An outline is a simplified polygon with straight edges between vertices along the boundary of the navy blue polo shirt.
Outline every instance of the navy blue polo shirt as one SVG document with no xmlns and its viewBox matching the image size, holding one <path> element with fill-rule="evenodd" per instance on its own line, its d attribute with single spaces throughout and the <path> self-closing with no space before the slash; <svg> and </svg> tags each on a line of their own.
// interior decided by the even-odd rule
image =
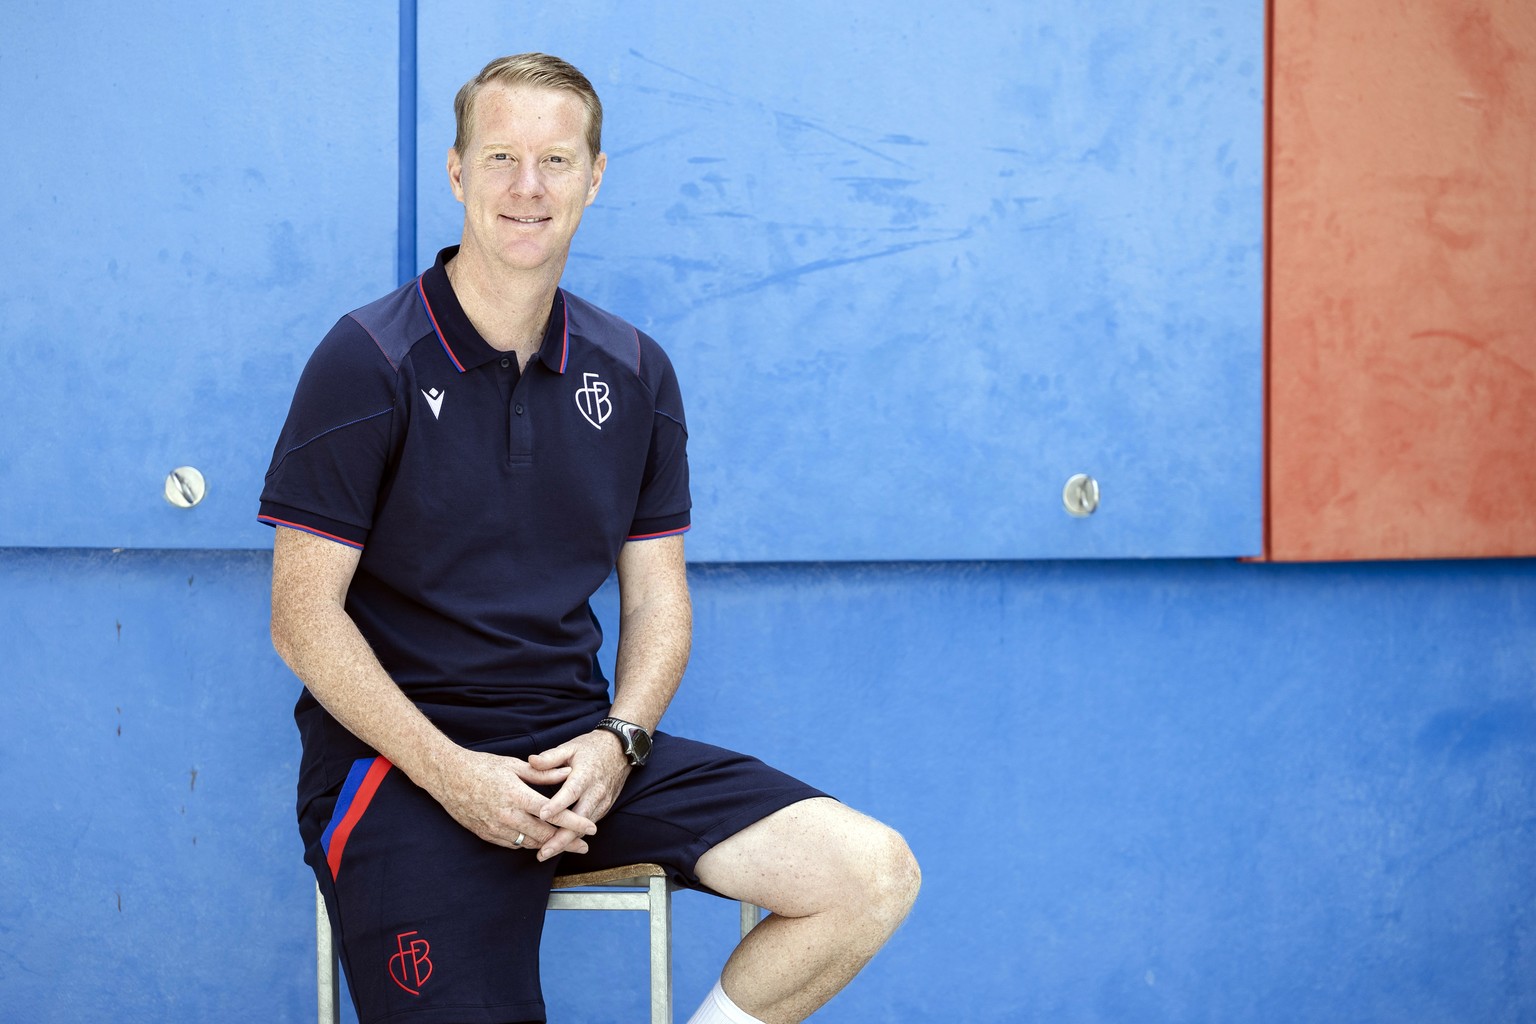
<svg viewBox="0 0 1536 1024">
<path fill-rule="evenodd" d="M 691 525 L 684 412 L 673 367 L 657 343 L 625 321 L 558 289 L 540 351 L 520 373 L 515 356 L 492 349 L 469 323 L 443 269 L 455 246 L 420 278 L 342 318 L 319 345 L 302 374 L 261 494 L 260 521 L 307 531 L 362 551 L 345 607 L 395 682 L 449 737 L 470 746 L 537 732 L 608 708 L 608 685 L 595 658 L 603 635 L 588 600 L 611 572 L 624 542 L 681 533 Z M 300 790 L 319 791 L 344 776 L 353 759 L 373 753 L 332 719 L 306 691 L 295 708 L 306 750 Z"/>
</svg>

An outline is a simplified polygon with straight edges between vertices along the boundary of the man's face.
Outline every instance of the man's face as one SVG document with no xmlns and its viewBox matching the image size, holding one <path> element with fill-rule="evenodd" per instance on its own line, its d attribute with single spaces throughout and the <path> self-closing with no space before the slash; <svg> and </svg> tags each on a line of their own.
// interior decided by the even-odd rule
<svg viewBox="0 0 1536 1024">
<path fill-rule="evenodd" d="M 584 211 L 597 195 L 606 161 L 605 154 L 590 155 L 585 138 L 586 112 L 580 97 L 570 91 L 523 85 L 509 86 L 493 83 L 483 87 L 476 98 L 470 137 L 463 153 L 449 149 L 448 172 L 455 196 L 465 207 L 464 247 L 510 269 L 527 270 L 562 266 Z"/>
</svg>

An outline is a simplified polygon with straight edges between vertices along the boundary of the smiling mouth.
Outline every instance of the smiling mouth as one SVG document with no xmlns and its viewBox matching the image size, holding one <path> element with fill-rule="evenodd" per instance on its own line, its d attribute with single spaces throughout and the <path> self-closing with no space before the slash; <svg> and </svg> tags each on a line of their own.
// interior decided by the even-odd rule
<svg viewBox="0 0 1536 1024">
<path fill-rule="evenodd" d="M 528 225 L 542 223 L 551 219 L 547 217 L 509 217 L 505 218 L 515 223 L 524 224 Z"/>
</svg>

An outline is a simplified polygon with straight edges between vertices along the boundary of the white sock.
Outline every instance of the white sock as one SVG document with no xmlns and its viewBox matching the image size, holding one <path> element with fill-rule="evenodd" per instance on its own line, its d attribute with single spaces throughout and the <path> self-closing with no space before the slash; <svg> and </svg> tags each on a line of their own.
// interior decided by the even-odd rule
<svg viewBox="0 0 1536 1024">
<path fill-rule="evenodd" d="M 688 1024 L 764 1024 L 758 1019 L 748 1014 L 733 1003 L 723 990 L 722 984 L 718 980 L 697 1011 L 689 1020 Z"/>
</svg>

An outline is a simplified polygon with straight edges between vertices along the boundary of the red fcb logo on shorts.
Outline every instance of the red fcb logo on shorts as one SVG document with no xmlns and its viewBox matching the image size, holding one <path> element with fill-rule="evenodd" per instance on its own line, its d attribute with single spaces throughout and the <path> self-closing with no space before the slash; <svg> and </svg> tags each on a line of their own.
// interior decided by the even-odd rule
<svg viewBox="0 0 1536 1024">
<path fill-rule="evenodd" d="M 388 964 L 391 977 L 398 986 L 412 995 L 420 995 L 420 990 L 432 974 L 433 966 L 429 956 L 431 947 L 427 941 L 418 937 L 417 930 L 397 934 L 397 952 L 390 957 Z"/>
</svg>

